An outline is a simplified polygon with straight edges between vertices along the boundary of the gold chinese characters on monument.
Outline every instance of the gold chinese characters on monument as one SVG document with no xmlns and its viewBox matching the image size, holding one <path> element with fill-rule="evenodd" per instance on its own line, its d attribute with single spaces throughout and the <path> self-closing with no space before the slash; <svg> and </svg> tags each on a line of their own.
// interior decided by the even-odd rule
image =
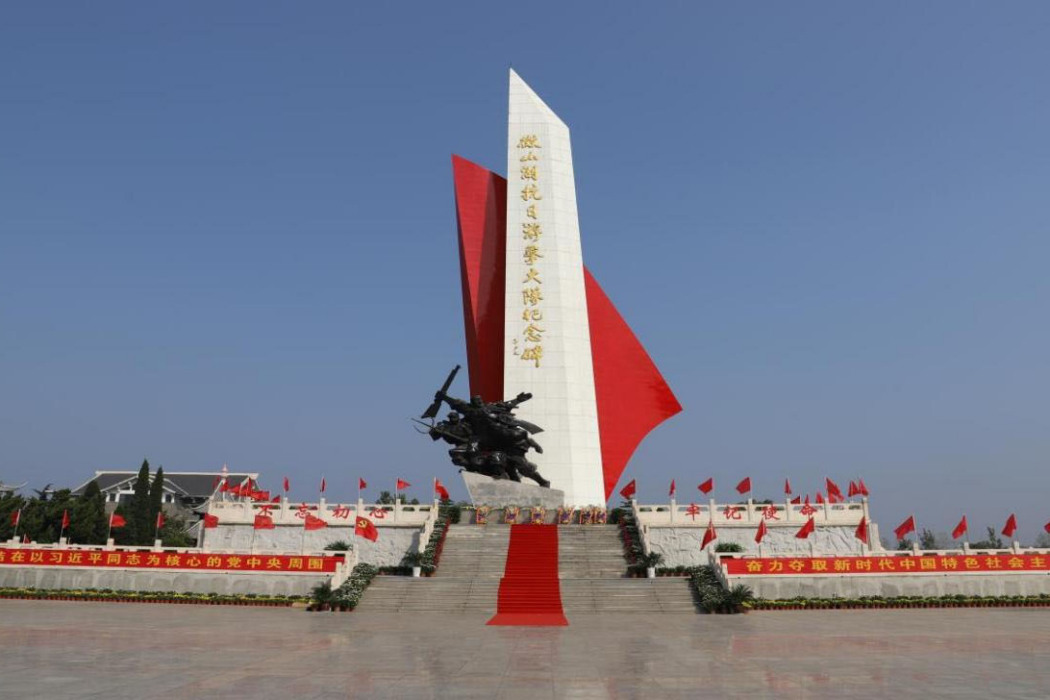
<svg viewBox="0 0 1050 700">
<path fill-rule="evenodd" d="M 527 271 L 522 281 L 522 349 L 520 355 L 521 360 L 533 363 L 536 368 L 540 367 L 543 356 L 543 339 L 546 332 L 543 326 L 542 259 L 542 219 L 540 215 L 540 205 L 543 199 L 539 187 L 539 165 L 542 146 L 537 134 L 525 134 L 518 140 L 517 147 L 520 153 L 519 179 L 521 186 L 520 197 L 524 207 L 525 220 L 522 224 L 522 235 L 525 243 L 522 258 Z"/>
</svg>

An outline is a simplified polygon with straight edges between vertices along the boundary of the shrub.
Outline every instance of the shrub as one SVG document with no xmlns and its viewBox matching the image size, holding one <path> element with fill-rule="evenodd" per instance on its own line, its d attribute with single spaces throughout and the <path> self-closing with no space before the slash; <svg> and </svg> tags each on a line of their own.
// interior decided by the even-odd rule
<svg viewBox="0 0 1050 700">
<path fill-rule="evenodd" d="M 744 547 L 738 543 L 732 542 L 724 542 L 716 545 L 715 552 L 718 553 L 740 553 L 744 552 Z"/>
</svg>

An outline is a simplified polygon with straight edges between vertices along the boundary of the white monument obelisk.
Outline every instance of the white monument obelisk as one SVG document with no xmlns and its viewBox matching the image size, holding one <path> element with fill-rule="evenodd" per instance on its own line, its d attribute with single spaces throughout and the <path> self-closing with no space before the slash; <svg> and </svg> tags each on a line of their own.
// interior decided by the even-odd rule
<svg viewBox="0 0 1050 700">
<path fill-rule="evenodd" d="M 534 396 L 517 410 L 517 415 L 542 427 L 545 431 L 535 437 L 545 452 L 528 454 L 554 489 L 564 490 L 566 505 L 580 506 L 605 504 L 605 497 L 589 325 L 569 129 L 514 71 L 510 71 L 508 135 L 504 395 L 509 399 L 521 392 L 531 392 Z"/>
</svg>

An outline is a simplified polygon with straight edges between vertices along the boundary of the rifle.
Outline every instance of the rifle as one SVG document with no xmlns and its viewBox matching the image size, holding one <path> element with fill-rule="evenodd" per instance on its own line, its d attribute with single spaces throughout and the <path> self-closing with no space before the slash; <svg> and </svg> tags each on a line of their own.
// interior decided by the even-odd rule
<svg viewBox="0 0 1050 700">
<path fill-rule="evenodd" d="M 436 417 L 441 405 L 443 397 L 450 387 L 456 375 L 460 368 L 460 365 L 456 365 L 450 373 L 441 388 L 435 395 L 435 399 L 422 414 L 421 418 L 428 419 L 432 419 Z"/>
</svg>

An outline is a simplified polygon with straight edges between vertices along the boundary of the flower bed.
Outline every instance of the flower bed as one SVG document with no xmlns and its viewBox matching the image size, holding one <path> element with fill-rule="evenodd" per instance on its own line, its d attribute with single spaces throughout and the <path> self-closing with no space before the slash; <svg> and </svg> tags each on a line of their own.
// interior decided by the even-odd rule
<svg viewBox="0 0 1050 700">
<path fill-rule="evenodd" d="M 177 604 L 261 606 L 266 607 L 288 607 L 294 604 L 306 602 L 308 598 L 300 596 L 274 596 L 250 594 L 237 594 L 231 595 L 211 593 L 205 594 L 190 593 L 137 591 L 102 589 L 44 589 L 22 588 L 0 588 L 0 599 L 43 600 Z"/>
<path fill-rule="evenodd" d="M 324 611 L 328 610 L 345 612 L 353 610 L 359 603 L 364 592 L 378 573 L 378 569 L 374 566 L 367 564 L 358 564 L 344 583 L 336 589 L 332 589 L 330 582 L 324 582 L 313 589 L 312 600 L 306 610 L 311 611 Z"/>
</svg>

